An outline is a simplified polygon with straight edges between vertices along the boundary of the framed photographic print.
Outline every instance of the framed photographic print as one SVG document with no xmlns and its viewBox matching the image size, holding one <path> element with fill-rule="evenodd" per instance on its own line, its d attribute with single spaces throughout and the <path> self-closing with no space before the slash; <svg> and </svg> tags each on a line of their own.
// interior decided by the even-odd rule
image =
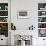
<svg viewBox="0 0 46 46">
<path fill-rule="evenodd" d="M 21 19 L 26 18 L 24 19 L 28 18 L 28 12 L 24 10 L 25 11 L 21 10 L 23 11 L 18 11 L 17 14 L 17 18 Z"/>
</svg>

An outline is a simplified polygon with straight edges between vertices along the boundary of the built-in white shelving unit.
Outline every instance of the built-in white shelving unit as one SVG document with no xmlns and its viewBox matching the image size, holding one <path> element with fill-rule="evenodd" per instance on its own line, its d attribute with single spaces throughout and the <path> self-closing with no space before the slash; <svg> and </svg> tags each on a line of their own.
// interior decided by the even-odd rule
<svg viewBox="0 0 46 46">
<path fill-rule="evenodd" d="M 38 28 L 39 36 L 42 37 L 46 37 L 46 3 L 38 3 Z"/>
<path fill-rule="evenodd" d="M 9 27 L 8 28 L 9 22 L 9 17 L 10 19 L 9 14 L 10 12 L 9 7 L 8 1 L 10 0 L 0 0 L 0 45 L 2 46 L 2 45 L 6 46 L 4 45 L 8 46 L 8 29 Z M 9 11 L 9 12 L 8 13 L 8 11 Z"/>
<path fill-rule="evenodd" d="M 9 19 L 8 16 L 8 3 L 0 3 L 0 28 L 1 32 L 0 30 L 0 35 L 5 35 L 5 37 L 8 37 L 8 22 L 9 24 L 8 19 Z"/>
</svg>

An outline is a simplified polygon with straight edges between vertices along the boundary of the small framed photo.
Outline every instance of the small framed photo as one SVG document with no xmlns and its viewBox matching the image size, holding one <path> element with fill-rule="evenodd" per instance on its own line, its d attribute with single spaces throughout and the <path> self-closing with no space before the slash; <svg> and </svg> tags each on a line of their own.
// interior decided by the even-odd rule
<svg viewBox="0 0 46 46">
<path fill-rule="evenodd" d="M 28 18 L 28 12 L 24 10 L 25 11 L 21 10 L 23 11 L 18 11 L 17 14 L 17 18 L 21 19 L 26 18 L 24 19 Z"/>
</svg>

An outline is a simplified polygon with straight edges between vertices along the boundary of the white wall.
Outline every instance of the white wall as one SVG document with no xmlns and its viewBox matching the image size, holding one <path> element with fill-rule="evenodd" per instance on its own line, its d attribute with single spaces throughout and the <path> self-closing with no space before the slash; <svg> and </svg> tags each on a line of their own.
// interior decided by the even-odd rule
<svg viewBox="0 0 46 46">
<path fill-rule="evenodd" d="M 12 17 L 11 16 L 12 22 L 14 22 L 15 23 L 17 30 L 26 30 L 29 26 L 33 25 L 32 24 L 36 26 L 37 20 L 37 15 L 36 17 L 37 13 L 36 14 L 37 10 L 37 2 L 29 0 L 17 0 L 10 2 L 12 3 L 11 6 L 12 4 L 11 9 L 12 9 L 11 13 Z M 17 19 L 17 12 L 22 10 L 26 10 L 28 13 L 28 17 L 29 15 L 28 19 Z M 14 2 L 15 2 L 15 3 L 14 4 Z M 32 2 L 33 2 L 33 3 L 32 4 Z M 35 12 L 35 13 L 34 14 L 34 12 Z"/>
</svg>

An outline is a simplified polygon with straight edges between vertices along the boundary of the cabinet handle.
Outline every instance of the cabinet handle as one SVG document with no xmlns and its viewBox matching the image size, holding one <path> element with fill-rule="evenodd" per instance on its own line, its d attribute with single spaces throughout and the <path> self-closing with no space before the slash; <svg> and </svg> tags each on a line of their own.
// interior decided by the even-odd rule
<svg viewBox="0 0 46 46">
<path fill-rule="evenodd" d="M 2 38 L 1 40 L 3 40 Z"/>
<path fill-rule="evenodd" d="M 43 40 L 45 40 L 44 38 Z"/>
</svg>

